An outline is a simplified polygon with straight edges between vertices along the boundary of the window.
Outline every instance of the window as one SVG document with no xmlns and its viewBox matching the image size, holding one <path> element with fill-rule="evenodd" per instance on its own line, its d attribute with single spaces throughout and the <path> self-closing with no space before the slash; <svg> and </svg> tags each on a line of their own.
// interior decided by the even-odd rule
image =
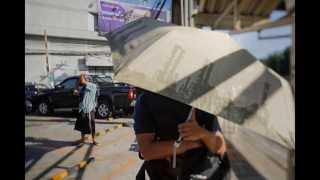
<svg viewBox="0 0 320 180">
<path fill-rule="evenodd" d="M 111 77 L 107 76 L 92 76 L 94 77 L 94 81 L 96 81 L 98 83 L 108 83 L 112 82 L 112 81 Z"/>
<path fill-rule="evenodd" d="M 93 75 L 106 75 L 111 77 L 111 75 L 113 72 L 113 67 L 107 66 L 89 66 L 88 69 L 89 73 Z"/>
<path fill-rule="evenodd" d="M 98 14 L 94 13 L 88 13 L 88 30 L 91 31 L 95 32 L 99 32 L 98 23 Z"/>
<path fill-rule="evenodd" d="M 75 79 L 70 79 L 65 81 L 62 83 L 60 84 L 64 86 L 64 89 L 74 89 L 76 86 L 77 81 L 78 83 L 78 79 L 77 79 L 73 78 Z"/>
</svg>

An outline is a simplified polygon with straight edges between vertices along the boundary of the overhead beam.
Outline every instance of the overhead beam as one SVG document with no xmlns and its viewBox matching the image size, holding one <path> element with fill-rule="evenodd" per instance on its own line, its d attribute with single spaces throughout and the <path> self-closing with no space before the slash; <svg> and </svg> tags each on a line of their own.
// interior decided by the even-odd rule
<svg viewBox="0 0 320 180">
<path fill-rule="evenodd" d="M 235 0 L 236 2 L 233 9 L 234 22 L 233 27 L 234 30 L 240 30 L 241 28 L 241 24 L 240 15 L 238 7 L 238 1 L 240 0 Z"/>
<path fill-rule="evenodd" d="M 260 25 L 252 26 L 248 28 L 243 29 L 240 31 L 233 31 L 229 33 L 231 34 L 238 34 L 247 32 L 260 31 L 264 29 L 273 28 L 288 25 L 292 24 L 293 20 L 292 16 L 290 15 L 284 17 L 272 22 L 262 23 Z"/>
<path fill-rule="evenodd" d="M 234 0 L 220 0 L 218 5 L 217 6 L 218 9 L 216 10 L 219 12 L 223 12 L 223 11 L 229 3 L 232 3 L 230 2 Z"/>
<path fill-rule="evenodd" d="M 236 0 L 233 0 L 227 7 L 223 12 L 218 18 L 217 20 L 216 18 L 213 28 L 215 29 L 217 28 L 221 20 L 228 14 L 229 14 L 233 7 L 237 2 Z"/>
<path fill-rule="evenodd" d="M 214 22 L 221 16 L 219 14 L 199 13 L 194 16 L 194 22 L 196 26 L 209 26 L 213 27 L 214 26 Z M 242 27 L 246 27 L 250 26 L 254 23 L 258 21 L 264 20 L 268 19 L 265 17 L 249 16 L 239 15 L 238 19 L 241 19 L 241 25 Z M 225 19 L 215 28 L 218 29 L 233 29 L 234 23 L 234 19 L 233 15 L 227 15 L 223 18 Z"/>
<path fill-rule="evenodd" d="M 250 15 L 254 15 L 252 13 L 254 9 L 257 9 L 255 8 L 259 5 L 260 1 L 261 0 L 253 0 L 255 1 L 250 1 L 252 2 L 248 5 L 247 10 L 250 14 Z"/>
<path fill-rule="evenodd" d="M 252 1 L 250 0 L 241 0 L 240 5 L 239 3 L 239 8 L 238 8 L 240 12 L 244 13 L 242 14 L 246 14 L 249 12 L 247 10 L 251 2 L 252 4 Z"/>
<path fill-rule="evenodd" d="M 264 10 L 266 6 L 274 1 L 274 0 L 273 1 L 267 0 L 260 0 L 260 1 L 257 6 L 255 10 L 254 8 L 253 15 L 261 15 L 261 14 Z M 275 0 L 277 1 L 279 0 Z"/>
<path fill-rule="evenodd" d="M 282 1 L 276 0 L 269 0 L 268 2 L 263 9 L 263 12 L 259 12 L 259 15 L 266 16 L 270 15 L 272 11 L 276 9 L 279 5 L 281 2 Z"/>
<path fill-rule="evenodd" d="M 207 7 L 207 11 L 211 13 L 214 11 L 216 2 L 218 0 L 210 0 L 207 2 L 207 6 L 205 7 Z"/>
<path fill-rule="evenodd" d="M 200 13 L 204 12 L 206 1 L 207 0 L 200 0 L 199 9 L 199 10 Z"/>
</svg>

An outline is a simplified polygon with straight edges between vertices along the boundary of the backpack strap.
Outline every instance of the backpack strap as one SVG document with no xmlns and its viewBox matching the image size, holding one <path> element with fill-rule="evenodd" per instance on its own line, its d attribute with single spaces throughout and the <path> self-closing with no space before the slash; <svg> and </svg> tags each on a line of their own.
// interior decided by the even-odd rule
<svg viewBox="0 0 320 180">
<path fill-rule="evenodd" d="M 146 165 L 145 161 L 144 161 L 139 170 L 136 176 L 136 180 L 145 180 Z M 139 154 L 139 159 L 140 157 L 140 152 Z"/>
<path fill-rule="evenodd" d="M 144 160 L 144 159 L 141 153 L 139 152 L 138 151 L 138 156 L 140 160 Z"/>
</svg>

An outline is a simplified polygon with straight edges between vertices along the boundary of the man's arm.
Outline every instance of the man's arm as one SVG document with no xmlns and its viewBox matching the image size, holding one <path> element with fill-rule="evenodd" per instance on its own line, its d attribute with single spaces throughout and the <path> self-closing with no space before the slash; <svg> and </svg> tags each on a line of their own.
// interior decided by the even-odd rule
<svg viewBox="0 0 320 180">
<path fill-rule="evenodd" d="M 168 158 L 166 157 L 172 156 L 173 152 L 173 148 L 174 140 L 168 141 L 154 141 L 154 134 L 152 133 L 144 133 L 142 134 L 137 134 L 136 136 L 139 147 L 139 150 L 145 160 L 150 160 Z M 196 148 L 203 146 L 202 145 L 200 141 L 183 141 L 179 147 L 177 149 L 177 154 L 181 154 L 188 150 Z"/>
</svg>

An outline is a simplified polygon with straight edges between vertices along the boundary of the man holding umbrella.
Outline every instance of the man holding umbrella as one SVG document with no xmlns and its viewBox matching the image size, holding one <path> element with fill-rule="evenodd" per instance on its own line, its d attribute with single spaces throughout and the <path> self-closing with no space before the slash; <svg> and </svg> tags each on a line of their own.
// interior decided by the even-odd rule
<svg viewBox="0 0 320 180">
<path fill-rule="evenodd" d="M 143 92 L 139 97 L 136 104 L 134 116 L 134 128 L 141 155 L 145 161 L 141 172 L 145 169 L 152 180 L 157 179 L 176 179 L 177 175 L 181 179 L 197 179 L 197 177 L 205 176 L 209 179 L 222 179 L 226 178 L 228 167 L 226 154 L 226 144 L 216 117 L 203 111 L 192 109 L 189 106 L 159 95 L 149 92 Z M 182 139 L 181 145 L 176 149 L 177 155 L 177 168 L 172 168 L 173 145 L 176 139 L 180 136 Z M 190 111 L 191 113 L 191 118 L 185 122 Z"/>
<path fill-rule="evenodd" d="M 178 174 L 181 179 L 190 179 L 191 175 L 198 174 L 197 178 L 213 179 L 217 167 L 227 167 L 228 165 L 225 154 L 226 149 L 224 139 L 213 114 L 272 140 L 289 149 L 294 149 L 294 102 L 289 83 L 270 70 L 245 49 L 235 42 L 228 34 L 214 31 L 205 31 L 194 28 L 181 27 L 157 21 L 150 18 L 141 18 L 110 32 L 106 36 L 110 44 L 113 56 L 115 74 L 113 79 L 133 85 L 158 94 L 158 96 L 151 93 L 142 94 L 137 102 L 135 112 L 135 130 L 141 153 L 146 162 L 144 166 L 150 176 L 154 179 L 171 179 Z M 244 150 L 240 153 L 250 156 L 249 151 Z M 189 119 L 190 105 L 197 110 L 191 110 Z M 172 154 L 177 154 L 178 158 L 171 158 Z M 187 105 L 181 105 L 178 101 Z M 220 176 L 214 179 L 221 179 Z"/>
</svg>

